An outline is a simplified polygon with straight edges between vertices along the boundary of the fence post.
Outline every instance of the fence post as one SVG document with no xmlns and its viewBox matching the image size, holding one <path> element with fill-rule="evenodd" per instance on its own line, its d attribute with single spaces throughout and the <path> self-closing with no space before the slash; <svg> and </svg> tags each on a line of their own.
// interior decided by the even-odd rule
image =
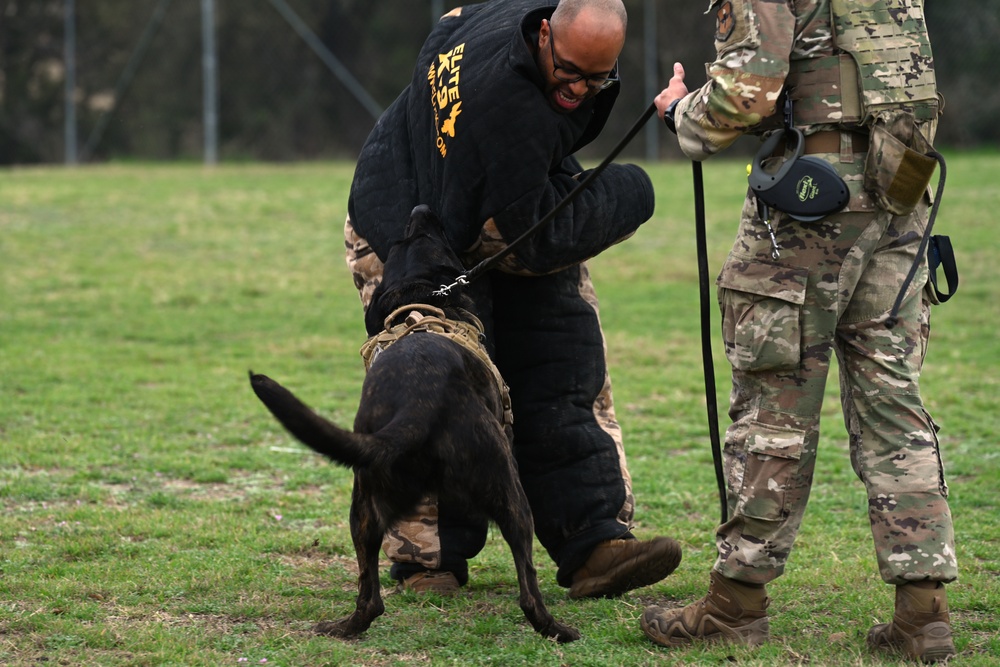
<svg viewBox="0 0 1000 667">
<path fill-rule="evenodd" d="M 78 163 L 77 147 L 77 129 L 75 95 L 75 73 L 76 65 L 75 61 L 76 41 L 75 0 L 65 0 L 64 32 L 65 101 L 64 99 L 65 115 L 64 123 L 65 161 L 66 165 L 74 165 Z"/>
<path fill-rule="evenodd" d="M 215 41 L 215 21 L 214 0 L 202 0 L 201 5 L 202 12 L 203 70 L 204 163 L 208 165 L 215 165 L 218 160 L 218 116 L 217 105 L 218 99 L 217 76 L 217 63 Z"/>
<path fill-rule="evenodd" d="M 644 71 L 646 98 L 650 103 L 659 92 L 658 85 L 658 66 L 657 17 L 655 0 L 645 0 L 644 7 L 644 58 L 645 62 Z M 658 160 L 659 152 L 659 130 L 662 124 L 657 122 L 647 123 L 645 134 L 645 145 L 646 159 L 651 162 Z"/>
</svg>

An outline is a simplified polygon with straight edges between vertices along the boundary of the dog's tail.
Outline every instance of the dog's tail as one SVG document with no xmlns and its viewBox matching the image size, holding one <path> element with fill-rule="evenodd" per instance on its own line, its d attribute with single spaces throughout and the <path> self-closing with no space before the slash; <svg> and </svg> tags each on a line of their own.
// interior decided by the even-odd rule
<svg viewBox="0 0 1000 667">
<path fill-rule="evenodd" d="M 341 428 L 317 414 L 281 385 L 268 377 L 250 372 L 250 383 L 256 395 L 287 430 L 298 439 L 315 451 L 343 465 L 354 468 L 369 466 L 372 462 L 372 453 L 377 450 L 375 436 L 355 433 Z"/>
</svg>

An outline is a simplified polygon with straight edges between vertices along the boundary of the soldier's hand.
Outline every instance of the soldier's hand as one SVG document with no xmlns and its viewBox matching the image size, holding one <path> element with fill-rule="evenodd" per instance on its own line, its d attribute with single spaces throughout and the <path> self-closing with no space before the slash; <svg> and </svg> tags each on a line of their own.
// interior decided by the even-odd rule
<svg viewBox="0 0 1000 667">
<path fill-rule="evenodd" d="M 675 62 L 673 66 L 673 75 L 669 81 L 667 87 L 654 99 L 654 103 L 657 109 L 657 115 L 662 120 L 665 112 L 671 103 L 682 98 L 688 94 L 688 89 L 684 82 L 684 78 L 685 72 L 683 67 L 679 62 Z"/>
</svg>

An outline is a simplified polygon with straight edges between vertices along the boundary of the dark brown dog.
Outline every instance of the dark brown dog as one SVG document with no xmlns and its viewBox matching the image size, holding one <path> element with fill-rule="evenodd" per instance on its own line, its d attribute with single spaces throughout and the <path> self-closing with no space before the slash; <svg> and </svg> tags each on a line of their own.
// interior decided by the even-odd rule
<svg viewBox="0 0 1000 667">
<path fill-rule="evenodd" d="M 410 513 L 428 492 L 494 521 L 512 550 L 519 585 L 521 609 L 536 631 L 564 643 L 580 638 L 578 630 L 556 622 L 543 603 L 532 558 L 533 518 L 512 457 L 510 429 L 504 424 L 501 391 L 489 367 L 474 353 L 436 333 L 414 332 L 399 339 L 379 354 L 366 376 L 352 433 L 315 414 L 278 383 L 262 375 L 251 374 L 251 384 L 258 397 L 293 435 L 316 451 L 355 471 L 350 523 L 360 571 L 356 611 L 341 620 L 318 624 L 316 632 L 348 638 L 362 633 L 384 610 L 378 574 L 378 553 L 385 530 L 402 516 Z M 413 210 L 404 239 L 391 249 L 365 321 L 370 334 L 381 330 L 384 319 L 398 308 L 410 304 L 427 304 L 442 309 L 450 320 L 470 320 L 474 302 L 458 290 L 449 295 L 433 294 L 442 284 L 452 283 L 464 267 L 451 249 L 437 217 L 421 205 Z"/>
</svg>

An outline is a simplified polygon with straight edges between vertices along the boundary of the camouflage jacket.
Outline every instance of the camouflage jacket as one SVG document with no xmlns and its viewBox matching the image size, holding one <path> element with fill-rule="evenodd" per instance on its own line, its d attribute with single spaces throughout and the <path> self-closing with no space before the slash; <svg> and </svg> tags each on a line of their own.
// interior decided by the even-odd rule
<svg viewBox="0 0 1000 667">
<path fill-rule="evenodd" d="M 707 65 L 707 84 L 680 100 L 674 114 L 681 149 L 692 159 L 703 160 L 732 144 L 743 133 L 757 133 L 779 126 L 782 108 L 782 94 L 790 87 L 795 91 L 791 96 L 796 102 L 795 124 L 808 134 L 819 130 L 855 126 L 866 121 L 865 114 L 842 113 L 841 96 L 853 95 L 855 105 L 860 97 L 870 115 L 893 105 L 893 96 L 900 101 L 918 96 L 928 105 L 922 120 L 935 119 L 939 108 L 929 44 L 923 19 L 922 0 L 886 0 L 880 14 L 869 10 L 878 1 L 844 2 L 840 0 L 712 0 L 709 11 L 715 17 L 716 60 Z M 865 47 L 872 49 L 870 36 L 884 40 L 869 54 L 893 52 L 899 60 L 890 67 L 878 62 L 879 56 L 856 65 L 835 42 L 853 30 Z M 837 1 L 848 15 L 834 26 L 831 4 Z M 840 68 L 850 69 L 851 83 L 839 81 Z M 924 132 L 932 141 L 934 126 Z"/>
</svg>

